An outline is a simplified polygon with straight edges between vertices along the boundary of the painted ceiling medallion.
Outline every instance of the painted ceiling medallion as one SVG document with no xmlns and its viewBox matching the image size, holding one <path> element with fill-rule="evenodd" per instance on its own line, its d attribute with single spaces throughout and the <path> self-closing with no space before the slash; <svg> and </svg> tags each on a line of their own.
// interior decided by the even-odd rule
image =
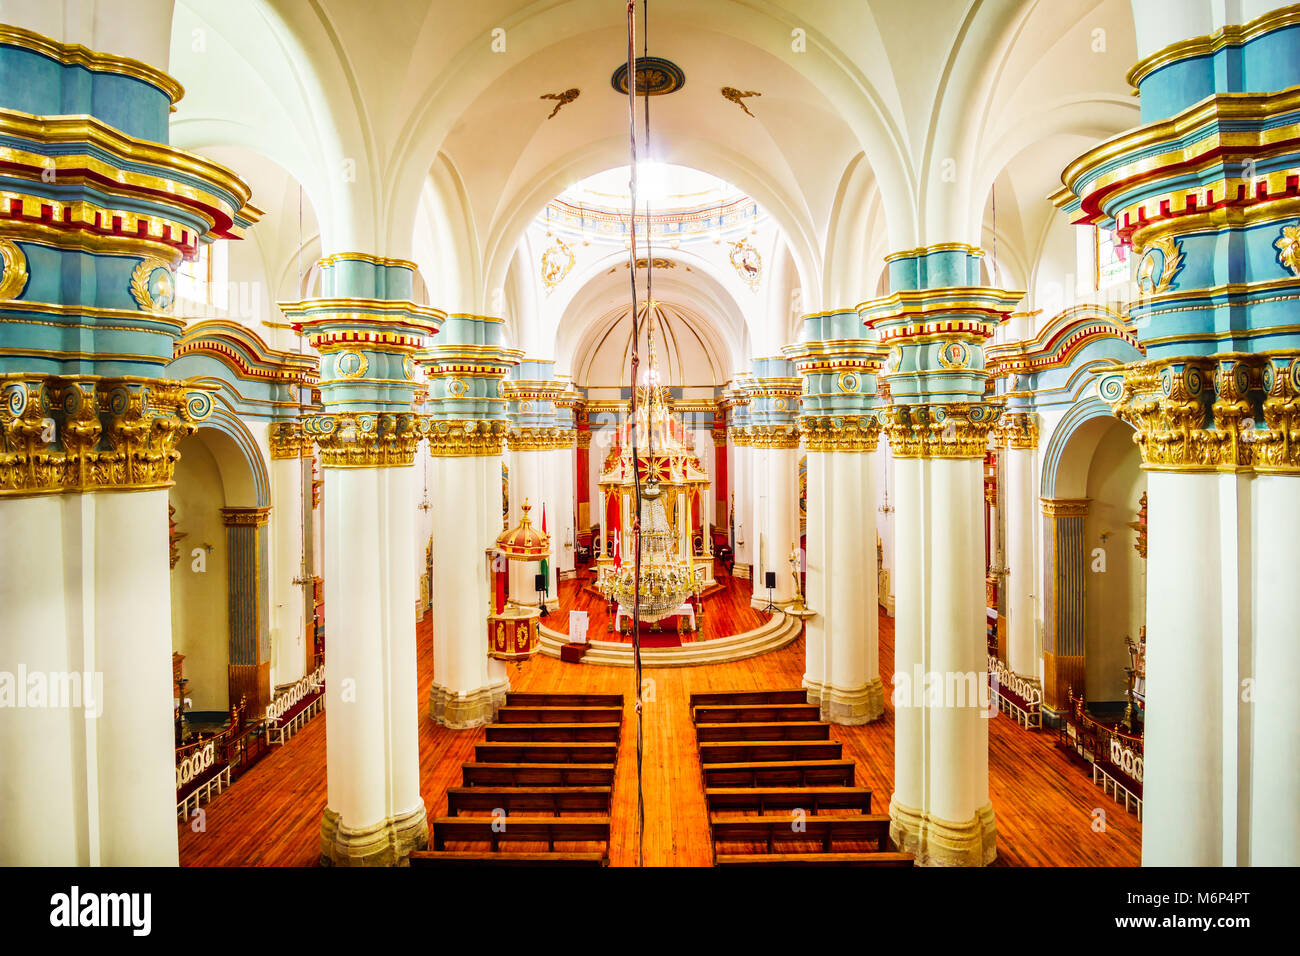
<svg viewBox="0 0 1300 956">
<path fill-rule="evenodd" d="M 547 289 L 548 294 L 565 279 L 573 267 L 576 258 L 570 246 L 557 236 L 553 238 L 551 245 L 544 250 L 541 257 L 541 278 Z"/>
<path fill-rule="evenodd" d="M 730 261 L 742 279 L 749 285 L 751 289 L 756 291 L 762 274 L 762 262 L 760 254 L 746 238 L 731 243 Z"/>
<path fill-rule="evenodd" d="M 1137 284 L 1140 292 L 1155 294 L 1163 292 L 1169 288 L 1173 280 L 1182 267 L 1184 258 L 1177 240 L 1171 236 L 1156 240 L 1149 245 L 1139 263 Z"/>
<path fill-rule="evenodd" d="M 969 366 L 970 358 L 970 349 L 966 344 L 958 341 L 951 341 L 943 344 L 938 353 L 938 362 L 944 369 L 963 369 Z"/>
<path fill-rule="evenodd" d="M 1274 244 L 1278 252 L 1279 262 L 1294 275 L 1300 275 L 1300 226 L 1287 226 L 1282 229 L 1281 234 Z"/>
<path fill-rule="evenodd" d="M 171 305 L 174 299 L 174 284 L 171 271 L 163 261 L 153 258 L 145 258 L 137 265 L 132 274 L 130 285 L 131 295 L 141 309 L 147 311 L 166 311 Z"/>
<path fill-rule="evenodd" d="M 335 372 L 339 379 L 348 380 L 354 380 L 362 378 L 368 370 L 368 359 L 362 352 L 350 350 L 339 352 L 335 364 Z"/>
<path fill-rule="evenodd" d="M 673 62 L 663 58 L 650 56 L 636 58 L 636 82 L 638 95 L 666 95 L 677 91 L 685 85 L 684 72 Z M 625 96 L 628 92 L 628 69 L 625 62 L 615 70 L 611 78 L 611 84 L 614 89 Z"/>
</svg>

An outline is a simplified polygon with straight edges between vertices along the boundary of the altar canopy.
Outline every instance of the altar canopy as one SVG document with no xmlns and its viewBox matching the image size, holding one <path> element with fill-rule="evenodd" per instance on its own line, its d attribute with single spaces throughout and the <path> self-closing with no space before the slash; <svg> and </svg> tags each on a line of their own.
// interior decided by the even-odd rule
<svg viewBox="0 0 1300 956">
<path fill-rule="evenodd" d="M 646 383 L 637 386 L 637 412 L 633 420 L 630 400 L 604 462 L 598 483 L 603 515 L 607 516 L 607 539 L 613 546 L 597 558 L 597 570 L 631 564 L 635 560 L 637 509 L 635 480 L 638 473 L 643 486 L 657 482 L 660 494 L 654 505 L 656 527 L 665 525 L 671 553 L 695 572 L 702 572 L 704 585 L 713 584 L 711 540 L 702 522 L 710 510 L 711 484 L 679 415 L 672 411 L 667 387 L 660 384 L 656 352 L 651 343 Z M 632 452 L 634 435 L 637 453 L 634 465 Z"/>
</svg>

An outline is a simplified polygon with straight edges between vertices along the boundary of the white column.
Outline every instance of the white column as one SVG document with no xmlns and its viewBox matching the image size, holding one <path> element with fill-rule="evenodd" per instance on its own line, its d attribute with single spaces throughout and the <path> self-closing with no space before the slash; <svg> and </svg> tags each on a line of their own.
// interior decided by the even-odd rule
<svg viewBox="0 0 1300 956">
<path fill-rule="evenodd" d="M 755 552 L 752 500 L 753 496 L 752 449 L 745 445 L 732 444 L 733 468 L 730 477 L 730 483 L 735 495 L 735 532 L 734 557 L 737 564 L 752 566 Z"/>
<path fill-rule="evenodd" d="M 1295 694 L 1294 679 L 1300 672 L 1300 649 L 1295 602 L 1297 571 L 1300 566 L 1300 476 L 1263 474 L 1255 478 L 1251 546 L 1251 580 L 1255 634 L 1252 705 L 1245 708 L 1250 714 L 1253 745 L 1250 762 L 1250 829 L 1249 864 L 1256 866 L 1300 866 L 1300 822 L 1296 811 L 1300 804 L 1300 695 Z"/>
<path fill-rule="evenodd" d="M 293 582 L 309 578 L 304 561 L 303 534 L 304 530 L 303 491 L 304 482 L 310 483 L 311 459 L 294 458 L 272 458 L 270 465 L 271 498 L 272 507 L 269 524 L 270 540 L 270 631 L 272 646 L 271 687 L 297 681 L 306 673 L 306 646 L 308 626 L 305 601 L 310 594 L 310 584 Z"/>
<path fill-rule="evenodd" d="M 1003 452 L 1004 458 L 1006 551 L 1004 564 L 1008 569 L 1005 586 L 1007 622 L 1007 666 L 1014 673 L 1028 680 L 1036 679 L 1040 670 L 1036 636 L 1036 606 L 1033 594 L 1036 580 L 1033 525 L 1038 497 L 1033 486 L 1033 468 L 1035 453 L 1033 449 L 1008 447 Z"/>
<path fill-rule="evenodd" d="M 863 724 L 883 714 L 883 686 L 879 675 L 877 585 L 874 563 L 874 463 L 871 455 L 858 452 L 808 452 L 807 604 L 815 614 L 807 622 L 805 686 L 811 703 L 820 703 L 822 719 L 843 724 Z"/>
<path fill-rule="evenodd" d="M 1220 481 L 1218 475 L 1148 472 L 1148 588 L 1144 762 L 1143 865 L 1217 866 L 1236 861 L 1223 859 L 1225 770 L 1235 781 L 1235 768 L 1224 766 L 1224 648 L 1236 646 L 1221 635 L 1225 612 L 1219 559 L 1206 560 L 1226 543 L 1219 539 Z"/>
<path fill-rule="evenodd" d="M 327 755 L 328 793 L 321 838 L 322 864 L 393 865 L 427 842 L 426 810 L 419 789 L 418 716 L 416 676 L 414 585 L 409 572 L 415 561 L 410 511 L 414 467 L 366 468 L 326 468 L 325 472 L 325 603 L 329 619 L 326 634 Z"/>
<path fill-rule="evenodd" d="M 983 865 L 996 857 L 996 837 L 987 781 L 987 714 L 980 703 L 988 698 L 984 610 L 982 459 L 903 459 L 896 459 L 897 530 L 896 551 L 898 574 L 896 615 L 896 693 L 895 790 L 890 806 L 892 838 L 904 849 L 915 853 L 920 864 Z"/>
<path fill-rule="evenodd" d="M 769 598 L 764 579 L 764 572 L 773 571 L 777 575 L 773 599 L 777 604 L 788 604 L 794 597 L 793 581 L 789 572 L 788 558 L 793 544 L 796 549 L 799 541 L 797 472 L 799 449 L 795 448 L 753 448 L 753 457 L 756 485 L 757 523 L 753 553 L 755 570 L 753 603 L 757 606 L 764 606 Z"/>
<path fill-rule="evenodd" d="M 510 687 L 504 664 L 487 657 L 486 617 L 491 597 L 484 554 L 501 533 L 500 504 L 500 455 L 432 458 L 432 480 L 444 500 L 431 510 L 434 522 L 434 595 L 432 611 L 434 678 L 428 698 L 429 716 L 446 727 L 467 728 L 489 723 Z M 455 547 L 444 549 L 437 542 L 458 542 Z M 531 573 L 536 564 L 520 565 L 529 568 L 528 587 L 532 585 Z"/>
<path fill-rule="evenodd" d="M 547 506 L 548 527 L 552 541 L 550 569 L 551 583 L 550 597 L 558 604 L 558 581 L 560 571 L 571 571 L 575 569 L 574 504 L 576 491 L 574 449 L 570 446 L 536 453 L 543 459 L 544 499 Z M 536 520 L 540 523 L 540 509 Z M 566 548 L 566 540 L 572 545 Z"/>
<path fill-rule="evenodd" d="M 21 865 L 177 866 L 172 708 L 170 597 L 166 490 L 0 499 L 0 540 L 23 543 L 23 555 L 0 578 L 0 671 L 13 676 L 7 692 L 20 697 L 0 708 L 0 765 L 10 786 L 0 786 L 0 860 Z M 48 691 L 43 702 L 33 694 L 33 674 Z M 69 698 L 63 699 L 63 681 L 69 681 Z"/>
</svg>

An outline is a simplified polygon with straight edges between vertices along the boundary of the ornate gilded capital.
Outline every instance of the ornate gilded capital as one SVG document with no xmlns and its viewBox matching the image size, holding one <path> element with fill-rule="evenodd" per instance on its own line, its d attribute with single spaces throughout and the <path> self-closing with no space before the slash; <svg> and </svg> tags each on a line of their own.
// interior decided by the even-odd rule
<svg viewBox="0 0 1300 956">
<path fill-rule="evenodd" d="M 750 425 L 732 430 L 734 443 L 742 446 L 763 449 L 795 449 L 799 447 L 800 436 L 797 424 L 789 425 Z"/>
<path fill-rule="evenodd" d="M 428 421 L 412 413 L 337 412 L 310 416 L 303 420 L 303 432 L 320 447 L 322 466 L 336 468 L 411 467 L 419 443 L 429 429 Z"/>
<path fill-rule="evenodd" d="M 1099 387 L 1102 397 L 1111 403 L 1113 413 L 1133 427 L 1145 470 L 1173 471 L 1247 471 L 1300 473 L 1300 350 L 1256 354 L 1239 353 L 1135 363 L 1103 377 Z"/>
<path fill-rule="evenodd" d="M 799 424 L 805 446 L 809 452 L 872 452 L 878 447 L 881 424 L 873 414 L 864 416 L 804 417 Z"/>
<path fill-rule="evenodd" d="M 885 409 L 884 429 L 895 457 L 945 459 L 983 458 L 987 450 L 989 434 L 1002 410 L 996 406 L 974 403 L 892 405 Z"/>
<path fill-rule="evenodd" d="M 576 431 L 575 437 L 576 447 L 580 449 L 589 449 L 591 442 L 591 431 L 584 429 Z"/>
<path fill-rule="evenodd" d="M 513 428 L 507 433 L 507 444 L 510 451 L 541 451 L 574 448 L 576 432 L 571 428 L 553 427 L 535 427 Z"/>
<path fill-rule="evenodd" d="M 456 421 L 432 421 L 429 426 L 428 439 L 430 452 L 433 457 L 477 457 L 500 456 L 509 425 L 504 420 L 460 420 Z"/>
<path fill-rule="evenodd" d="M 1036 414 L 1029 412 L 1004 412 L 999 418 L 994 430 L 994 440 L 1001 447 L 1008 447 L 1013 449 L 1032 450 L 1037 448 L 1039 435 Z"/>
<path fill-rule="evenodd" d="M 268 431 L 268 440 L 271 460 L 285 460 L 312 457 L 314 450 L 314 441 L 312 437 L 304 433 L 301 423 L 297 421 L 273 422 Z"/>
<path fill-rule="evenodd" d="M 1042 512 L 1045 517 L 1052 518 L 1075 518 L 1087 516 L 1091 499 L 1059 499 L 1041 498 Z"/>
<path fill-rule="evenodd" d="M 227 527 L 260 527 L 268 524 L 271 507 L 234 507 L 220 509 L 223 525 Z"/>
<path fill-rule="evenodd" d="M 127 491 L 163 488 L 172 485 L 179 441 L 196 430 L 197 423 L 207 418 L 212 409 L 211 389 L 179 381 L 161 379 L 39 376 L 19 373 L 0 377 L 0 495 L 23 496 L 117 490 Z"/>
</svg>

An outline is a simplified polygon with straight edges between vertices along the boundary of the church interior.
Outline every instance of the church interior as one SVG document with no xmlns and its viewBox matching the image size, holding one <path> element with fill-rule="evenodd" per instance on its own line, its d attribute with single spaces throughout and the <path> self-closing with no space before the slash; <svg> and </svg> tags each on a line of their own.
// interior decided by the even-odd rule
<svg viewBox="0 0 1300 956">
<path fill-rule="evenodd" d="M 72 867 L 1241 867 L 1300 865 L 1300 649 L 1300 319 L 1300 7 L 1269 0 L 477 0 L 4 0 L 0 15 L 0 533 L 0 865 Z"/>
</svg>

